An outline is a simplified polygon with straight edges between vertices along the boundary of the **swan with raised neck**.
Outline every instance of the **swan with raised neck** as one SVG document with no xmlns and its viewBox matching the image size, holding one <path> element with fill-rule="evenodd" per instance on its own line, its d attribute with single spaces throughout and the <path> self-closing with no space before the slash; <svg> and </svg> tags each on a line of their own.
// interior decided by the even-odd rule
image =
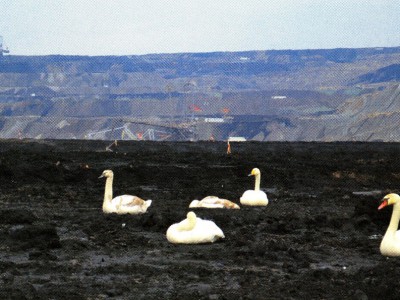
<svg viewBox="0 0 400 300">
<path fill-rule="evenodd" d="M 128 195 L 123 195 L 113 198 L 113 181 L 114 175 L 112 170 L 105 170 L 99 178 L 105 177 L 106 179 L 104 197 L 102 208 L 104 213 L 130 214 L 138 214 L 145 213 L 150 206 L 153 200 L 144 200 L 136 196 Z"/>
<path fill-rule="evenodd" d="M 211 221 L 198 218 L 194 212 L 190 211 L 184 220 L 178 223 L 171 225 L 168 229 L 166 233 L 167 240 L 171 243 L 180 244 L 193 244 L 212 243 L 216 241 L 221 238 L 225 237 L 222 231 L 215 223 Z"/>
<path fill-rule="evenodd" d="M 393 209 L 389 225 L 383 238 L 380 245 L 380 251 L 382 255 L 387 256 L 400 256 L 400 232 L 398 229 L 400 217 L 400 195 L 393 193 L 387 195 L 382 199 L 382 203 L 378 208 L 379 210 L 389 205 L 393 205 Z"/>
<path fill-rule="evenodd" d="M 249 190 L 245 191 L 240 199 L 240 203 L 243 205 L 258 206 L 264 206 L 268 205 L 268 198 L 265 192 L 261 191 L 260 188 L 261 176 L 261 172 L 258 168 L 254 168 L 249 175 L 250 176 L 255 176 L 255 186 L 254 190 Z"/>
</svg>

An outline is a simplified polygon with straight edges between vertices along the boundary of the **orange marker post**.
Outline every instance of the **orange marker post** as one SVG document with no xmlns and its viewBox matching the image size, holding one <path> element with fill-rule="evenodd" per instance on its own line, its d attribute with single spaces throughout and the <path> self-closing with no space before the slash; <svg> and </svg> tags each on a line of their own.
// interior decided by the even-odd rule
<svg viewBox="0 0 400 300">
<path fill-rule="evenodd" d="M 227 142 L 227 154 L 231 154 L 231 148 L 229 140 Z"/>
</svg>

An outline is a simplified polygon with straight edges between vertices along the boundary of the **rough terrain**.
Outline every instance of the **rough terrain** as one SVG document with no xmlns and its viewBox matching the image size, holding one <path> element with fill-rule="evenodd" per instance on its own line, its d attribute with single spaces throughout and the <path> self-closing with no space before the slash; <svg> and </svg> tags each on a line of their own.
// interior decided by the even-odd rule
<svg viewBox="0 0 400 300">
<path fill-rule="evenodd" d="M 400 258 L 387 258 L 380 255 L 379 244 L 389 222 L 391 209 L 377 210 L 381 198 L 386 193 L 399 191 L 400 170 L 399 163 L 400 143 L 232 143 L 232 155 L 226 155 L 226 144 L 217 142 L 163 142 L 120 142 L 112 151 L 105 151 L 108 141 L 59 141 L 0 140 L 0 299 L 387 299 L 400 299 Z M 262 170 L 261 186 L 271 200 L 267 207 L 243 207 L 239 210 L 196 209 L 197 216 L 212 220 L 224 230 L 226 238 L 214 244 L 200 245 L 171 245 L 164 236 L 168 226 L 185 218 L 191 200 L 209 195 L 217 195 L 237 202 L 243 192 L 253 187 L 254 178 L 246 176 L 254 166 Z M 147 214 L 132 216 L 104 215 L 101 210 L 105 181 L 98 178 L 104 169 L 111 169 L 115 172 L 114 195 L 126 193 L 154 200 Z"/>
</svg>

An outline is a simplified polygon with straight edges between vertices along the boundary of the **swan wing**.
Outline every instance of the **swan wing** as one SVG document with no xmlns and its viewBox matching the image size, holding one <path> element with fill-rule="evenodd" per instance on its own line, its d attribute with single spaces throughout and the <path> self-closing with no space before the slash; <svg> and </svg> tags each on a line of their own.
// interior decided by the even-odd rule
<svg viewBox="0 0 400 300">
<path fill-rule="evenodd" d="M 237 205 L 231 201 L 226 199 L 222 199 L 216 196 L 207 196 L 200 201 L 199 204 L 200 207 L 213 208 L 239 208 L 238 205 Z"/>
<path fill-rule="evenodd" d="M 120 206 L 131 206 L 142 205 L 146 202 L 144 200 L 136 196 L 128 195 L 120 195 L 122 196 L 118 196 L 112 199 L 112 203 L 115 205 Z"/>
<path fill-rule="evenodd" d="M 387 256 L 400 256 L 400 230 L 398 230 L 398 231 L 390 233 L 386 232 L 386 233 L 383 238 L 380 245 L 380 251 L 382 255 Z"/>
<path fill-rule="evenodd" d="M 248 199 L 268 199 L 266 193 L 260 190 L 258 191 L 252 190 L 248 190 L 244 192 L 241 198 Z"/>
<path fill-rule="evenodd" d="M 216 200 L 217 202 L 220 198 L 216 196 L 208 196 L 204 197 L 201 201 L 201 202 L 206 203 L 215 203 Z"/>
<path fill-rule="evenodd" d="M 114 198 L 111 203 L 115 208 L 115 212 L 119 214 L 136 214 L 145 213 L 152 202 L 152 200 L 148 200 L 146 201 L 136 196 L 127 195 L 123 195 Z"/>
<path fill-rule="evenodd" d="M 219 202 L 219 198 L 215 196 L 208 196 L 204 198 L 200 201 L 200 206 L 202 207 L 213 208 L 217 207 L 217 208 L 221 206 Z"/>
<path fill-rule="evenodd" d="M 395 234 L 395 238 L 400 244 L 400 230 L 397 230 Z"/>
<path fill-rule="evenodd" d="M 265 192 L 262 191 L 248 190 L 246 191 L 245 191 L 240 199 L 240 202 L 245 205 L 267 205 L 268 203 L 268 198 Z"/>
<path fill-rule="evenodd" d="M 200 207 L 209 208 L 224 208 L 224 205 L 220 203 L 216 202 L 200 202 Z"/>
<path fill-rule="evenodd" d="M 253 190 L 248 190 L 244 192 L 241 198 L 242 199 L 253 199 L 254 197 L 255 191 Z"/>
<path fill-rule="evenodd" d="M 220 204 L 225 208 L 230 209 L 240 209 L 240 207 L 235 203 L 229 200 L 225 199 L 220 199 L 216 202 Z"/>
<path fill-rule="evenodd" d="M 168 229 L 166 233 L 167 240 L 171 243 L 175 243 L 188 244 L 192 243 L 191 240 L 192 240 L 191 231 L 181 230 L 179 227 L 180 223 L 176 223 L 176 224 L 171 225 Z"/>
<path fill-rule="evenodd" d="M 196 226 L 194 228 L 192 232 L 192 236 L 196 237 L 196 242 L 201 243 L 207 243 L 211 242 L 212 243 L 221 238 L 225 238 L 223 231 L 212 221 L 206 220 L 202 220 L 201 218 L 197 218 Z"/>
</svg>

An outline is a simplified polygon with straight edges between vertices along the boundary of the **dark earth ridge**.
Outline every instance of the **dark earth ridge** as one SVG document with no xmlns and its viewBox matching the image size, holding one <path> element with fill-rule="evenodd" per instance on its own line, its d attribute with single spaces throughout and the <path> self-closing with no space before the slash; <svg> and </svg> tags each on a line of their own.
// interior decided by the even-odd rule
<svg viewBox="0 0 400 300">
<path fill-rule="evenodd" d="M 0 140 L 0 295 L 1 299 L 279 299 L 400 299 L 400 262 L 398 258 L 387 258 L 380 255 L 379 244 L 389 222 L 391 209 L 377 210 L 381 197 L 390 192 L 398 192 L 400 143 L 232 143 L 232 155 L 226 155 L 226 144 L 217 142 L 119 142 L 113 152 L 105 151 L 110 141 L 54 140 Z M 239 211 L 196 209 L 197 216 L 213 220 L 225 233 L 226 239 L 211 245 L 171 245 L 165 238 L 167 227 L 185 218 L 191 200 L 209 195 L 217 195 L 237 202 L 242 193 L 254 186 L 254 179 L 246 176 L 254 166 L 262 170 L 261 187 L 269 194 L 270 204 L 266 207 L 242 207 Z M 112 169 L 115 173 L 114 194 L 134 194 L 154 201 L 146 214 L 134 216 L 103 215 L 101 211 L 105 180 L 97 179 L 104 169 Z"/>
</svg>

